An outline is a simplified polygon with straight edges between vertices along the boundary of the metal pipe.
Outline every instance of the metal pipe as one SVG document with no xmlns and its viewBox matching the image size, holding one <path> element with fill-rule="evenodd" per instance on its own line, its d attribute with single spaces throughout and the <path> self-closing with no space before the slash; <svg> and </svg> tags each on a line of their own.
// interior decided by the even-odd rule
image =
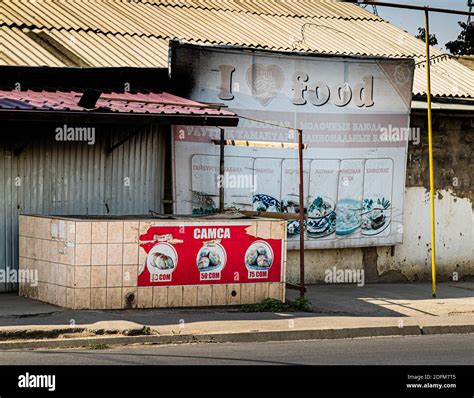
<svg viewBox="0 0 474 398">
<path fill-rule="evenodd" d="M 426 79 L 427 101 L 428 134 L 429 165 L 430 196 L 430 210 L 431 232 L 431 261 L 432 283 L 432 296 L 436 298 L 436 271 L 435 240 L 435 220 L 434 197 L 434 172 L 433 155 L 432 122 L 431 99 L 430 65 L 429 27 L 429 13 L 428 9 L 425 9 L 425 37 L 426 59 Z"/>
<path fill-rule="evenodd" d="M 300 243 L 299 247 L 300 263 L 300 297 L 304 299 L 305 293 L 305 278 L 304 255 L 304 222 L 305 218 L 304 205 L 304 186 L 303 188 L 304 180 L 303 157 L 303 133 L 302 129 L 298 129 L 298 162 L 299 184 L 299 212 L 300 234 Z"/>
<path fill-rule="evenodd" d="M 224 212 L 224 159 L 225 137 L 224 130 L 222 127 L 220 130 L 220 159 L 219 182 L 219 212 L 222 213 Z"/>
<path fill-rule="evenodd" d="M 469 15 L 473 17 L 474 13 L 472 12 L 457 10 L 453 10 L 441 8 L 435 8 L 424 6 L 405 5 L 405 4 L 390 3 L 375 1 L 363 1 L 358 4 L 365 4 L 377 6 L 382 6 L 389 7 L 406 9 L 422 11 L 427 11 L 443 13 L 463 15 Z"/>
</svg>

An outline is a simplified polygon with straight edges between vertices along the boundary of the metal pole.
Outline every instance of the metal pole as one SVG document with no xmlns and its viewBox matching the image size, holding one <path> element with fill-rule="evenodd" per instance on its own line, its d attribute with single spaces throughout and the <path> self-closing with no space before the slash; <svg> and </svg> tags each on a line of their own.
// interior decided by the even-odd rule
<svg viewBox="0 0 474 398">
<path fill-rule="evenodd" d="M 366 4 L 376 6 L 388 7 L 413 10 L 421 11 L 425 11 L 428 9 L 432 12 L 461 15 L 473 15 L 472 11 L 465 11 L 448 9 L 423 6 L 418 6 L 403 4 L 394 3 L 390 3 L 375 1 L 362 1 L 358 4 Z M 347 1 L 350 2 L 352 1 Z"/>
<path fill-rule="evenodd" d="M 304 181 L 303 158 L 303 134 L 302 129 L 298 129 L 298 162 L 299 184 L 299 213 L 300 235 L 300 243 L 299 247 L 300 261 L 300 297 L 304 299 L 305 293 L 305 278 L 304 255 L 304 221 L 305 217 L 304 206 L 304 189 L 303 185 Z"/>
<path fill-rule="evenodd" d="M 428 139 L 429 161 L 430 200 L 430 210 L 431 232 L 431 262 L 432 284 L 432 296 L 436 298 L 436 267 L 435 244 L 435 220 L 434 197 L 434 175 L 433 154 L 432 123 L 431 100 L 430 68 L 430 58 L 429 35 L 429 13 L 428 9 L 425 9 L 425 36 L 426 58 L 426 73 L 427 95 L 427 106 L 428 128 Z"/>
<path fill-rule="evenodd" d="M 220 167 L 219 176 L 220 180 L 219 189 L 219 212 L 222 213 L 224 212 L 224 151 L 225 145 L 224 134 L 224 130 L 222 127 L 220 130 Z"/>
</svg>

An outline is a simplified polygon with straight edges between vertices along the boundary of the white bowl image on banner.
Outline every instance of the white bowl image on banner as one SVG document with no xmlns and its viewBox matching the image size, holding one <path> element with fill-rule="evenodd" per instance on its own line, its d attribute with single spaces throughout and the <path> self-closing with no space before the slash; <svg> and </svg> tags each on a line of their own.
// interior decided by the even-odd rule
<svg viewBox="0 0 474 398">
<path fill-rule="evenodd" d="M 248 248 L 245 254 L 245 264 L 248 270 L 269 270 L 272 265 L 274 257 L 273 251 L 271 247 L 267 242 L 258 240 L 252 243 Z"/>
<path fill-rule="evenodd" d="M 149 271 L 151 275 L 158 274 L 171 274 L 175 270 L 178 263 L 178 256 L 176 251 L 174 247 L 167 243 L 162 242 L 155 245 L 150 251 L 147 256 L 146 264 Z"/>
</svg>

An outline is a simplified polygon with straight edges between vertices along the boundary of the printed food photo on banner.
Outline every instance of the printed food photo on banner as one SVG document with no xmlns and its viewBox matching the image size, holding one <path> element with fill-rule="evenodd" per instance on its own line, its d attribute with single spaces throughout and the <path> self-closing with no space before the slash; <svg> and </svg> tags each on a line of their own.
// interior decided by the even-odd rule
<svg viewBox="0 0 474 398">
<path fill-rule="evenodd" d="M 264 241 L 256 241 L 251 244 L 248 248 L 245 254 L 245 264 L 248 270 L 248 276 L 250 279 L 261 278 L 266 278 L 268 275 L 268 271 L 271 267 L 273 262 L 274 255 L 272 249 L 270 245 Z"/>
<path fill-rule="evenodd" d="M 140 237 L 139 247 L 146 255 L 138 276 L 138 286 L 181 286 L 267 282 L 280 282 L 284 280 L 284 224 L 279 221 L 234 221 L 198 222 L 189 220 L 181 223 L 160 225 L 159 221 L 150 225 Z M 257 225 L 265 226 L 263 236 L 259 236 Z M 272 228 L 278 231 L 277 235 L 272 239 Z"/>
</svg>

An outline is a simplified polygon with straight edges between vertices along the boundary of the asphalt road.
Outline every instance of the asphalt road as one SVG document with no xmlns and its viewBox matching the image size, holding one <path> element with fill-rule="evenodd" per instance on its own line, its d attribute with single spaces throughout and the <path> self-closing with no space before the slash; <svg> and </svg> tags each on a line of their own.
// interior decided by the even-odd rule
<svg viewBox="0 0 474 398">
<path fill-rule="evenodd" d="M 5 365 L 259 365 L 288 365 L 299 364 L 312 365 L 474 365 L 474 334 L 463 335 L 445 335 L 334 340 L 295 341 L 291 342 L 195 344 L 163 346 L 149 345 L 123 346 L 103 349 L 17 350 L 0 352 L 0 364 Z"/>
</svg>

